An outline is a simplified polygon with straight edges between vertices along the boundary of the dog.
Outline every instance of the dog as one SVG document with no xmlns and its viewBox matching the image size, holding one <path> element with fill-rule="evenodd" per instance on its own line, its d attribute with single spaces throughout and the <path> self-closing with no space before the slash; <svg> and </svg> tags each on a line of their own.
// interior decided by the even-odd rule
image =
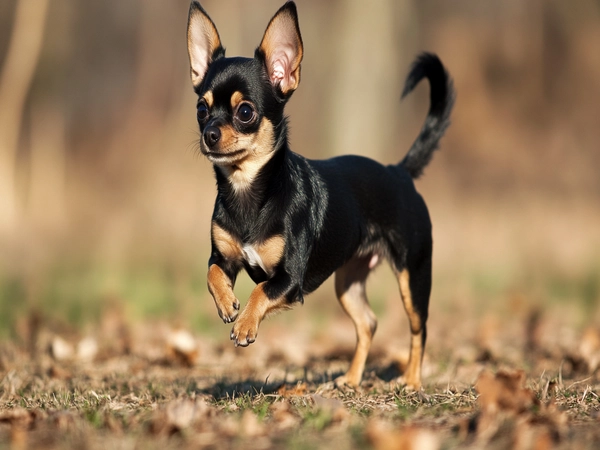
<svg viewBox="0 0 600 450">
<path fill-rule="evenodd" d="M 324 160 L 309 160 L 291 151 L 287 139 L 288 121 L 283 109 L 300 82 L 303 46 L 295 3 L 291 1 L 284 4 L 271 19 L 253 58 L 227 57 L 215 24 L 197 1 L 192 1 L 188 16 L 187 42 L 193 88 L 198 96 L 197 115 L 200 132 L 199 150 L 214 165 L 217 193 L 211 225 L 211 246 L 207 283 L 220 317 L 226 323 L 234 323 L 230 336 L 236 346 L 247 346 L 256 340 L 260 323 L 267 316 L 300 303 L 335 272 L 335 289 L 338 300 L 356 327 L 357 345 L 349 370 L 334 381 L 339 385 L 357 386 L 361 383 L 367 356 L 378 323 L 366 297 L 365 285 L 368 275 L 382 260 L 387 259 L 395 273 L 410 326 L 411 340 L 409 361 L 401 380 L 408 388 L 421 388 L 421 366 L 425 346 L 432 271 L 432 231 L 428 210 L 412 181 L 420 176 L 448 125 L 455 96 L 450 76 L 436 55 L 425 53 L 417 58 L 407 78 L 402 97 L 408 94 L 425 77 L 430 83 L 430 108 L 421 132 L 400 164 L 386 166 L 365 157 L 347 155 Z M 244 268 L 256 284 L 242 312 L 233 290 L 237 275 Z"/>
</svg>

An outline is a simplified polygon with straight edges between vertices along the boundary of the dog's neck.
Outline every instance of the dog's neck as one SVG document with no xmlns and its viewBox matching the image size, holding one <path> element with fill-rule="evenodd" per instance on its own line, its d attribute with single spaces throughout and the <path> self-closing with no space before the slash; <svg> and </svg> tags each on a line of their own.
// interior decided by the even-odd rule
<svg viewBox="0 0 600 450">
<path fill-rule="evenodd" d="M 259 161 L 253 159 L 234 166 L 215 166 L 215 173 L 217 182 L 218 196 L 225 205 L 244 212 L 244 215 L 257 215 L 270 198 L 276 195 L 283 187 L 281 180 L 285 178 L 285 174 L 288 169 L 285 162 L 290 151 L 285 140 L 281 146 Z"/>
</svg>

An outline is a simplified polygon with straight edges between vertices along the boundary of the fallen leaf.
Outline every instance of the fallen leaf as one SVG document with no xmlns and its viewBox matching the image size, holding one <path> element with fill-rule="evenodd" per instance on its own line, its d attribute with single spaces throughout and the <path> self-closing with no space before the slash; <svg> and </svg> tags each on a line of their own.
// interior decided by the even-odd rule
<svg viewBox="0 0 600 450">
<path fill-rule="evenodd" d="M 52 364 L 48 371 L 48 375 L 53 378 L 58 379 L 70 379 L 72 376 L 71 372 L 63 367 L 57 364 Z"/>
<path fill-rule="evenodd" d="M 156 434 L 171 434 L 191 427 L 198 423 L 209 414 L 210 408 L 205 401 L 198 399 L 194 400 L 188 399 L 178 399 L 169 402 L 164 408 L 157 411 L 151 423 L 151 431 Z"/>
<path fill-rule="evenodd" d="M 280 387 L 277 391 L 278 394 L 284 397 L 302 396 L 306 394 L 307 390 L 306 383 L 302 382 L 298 382 L 295 386 L 289 387 L 285 384 Z"/>
<path fill-rule="evenodd" d="M 366 437 L 376 450 L 438 450 L 440 447 L 439 439 L 433 432 L 424 428 L 416 426 L 411 426 L 400 428 L 377 418 L 369 422 L 366 429 Z"/>
<path fill-rule="evenodd" d="M 276 426 L 280 430 L 287 430 L 292 428 L 296 426 L 300 421 L 299 417 L 294 413 L 292 407 L 288 401 L 280 401 L 272 404 L 269 409 L 272 419 Z"/>
<path fill-rule="evenodd" d="M 92 337 L 87 337 L 78 342 L 76 350 L 76 356 L 78 360 L 88 362 L 93 360 L 96 356 L 98 352 L 98 345 L 96 340 Z"/>
<path fill-rule="evenodd" d="M 50 348 L 51 354 L 56 361 L 62 361 L 72 359 L 74 355 L 74 350 L 73 345 L 62 338 L 56 335 L 52 340 Z"/>
<path fill-rule="evenodd" d="M 176 400 L 169 403 L 166 410 L 167 414 L 167 422 L 172 427 L 179 430 L 187 428 L 192 425 L 194 421 L 200 418 L 204 411 L 205 404 L 187 399 L 182 400 Z"/>
<path fill-rule="evenodd" d="M 589 372 L 595 372 L 600 364 L 600 335 L 597 329 L 591 327 L 586 329 L 581 339 L 579 347 L 579 354 L 586 364 Z"/>
<path fill-rule="evenodd" d="M 479 394 L 478 402 L 484 412 L 489 413 L 493 413 L 500 410 L 505 411 L 511 411 L 517 413 L 524 411 L 537 403 L 535 393 L 531 390 L 524 387 L 525 375 L 524 370 L 512 371 L 500 370 L 496 375 L 486 370 L 481 373 L 476 383 L 475 387 Z"/>
<path fill-rule="evenodd" d="M 548 404 L 541 404 L 532 390 L 524 387 L 525 375 L 523 371 L 513 371 L 501 370 L 495 375 L 489 371 L 482 372 L 476 384 L 476 388 L 479 393 L 478 402 L 480 406 L 480 412 L 470 420 L 470 428 L 477 433 L 477 446 L 484 447 L 492 441 L 496 442 L 508 439 L 513 442 L 512 449 L 531 449 L 548 450 L 553 447 L 563 433 L 566 425 L 566 416 L 556 408 L 552 402 Z"/>
<path fill-rule="evenodd" d="M 265 425 L 259 421 L 257 415 L 250 410 L 245 410 L 242 416 L 241 423 L 241 428 L 244 435 L 248 437 L 254 437 L 266 435 L 265 431 L 266 431 Z"/>
<path fill-rule="evenodd" d="M 77 420 L 76 416 L 72 413 L 68 411 L 55 411 L 50 417 L 51 421 L 53 422 L 55 427 L 64 432 L 67 431 L 72 430 L 75 426 Z"/>
<path fill-rule="evenodd" d="M 178 329 L 169 333 L 167 340 L 168 349 L 175 359 L 187 366 L 191 367 L 195 365 L 199 356 L 199 350 L 195 339 L 191 333 L 182 329 Z"/>
<path fill-rule="evenodd" d="M 14 408 L 0 411 L 0 423 L 7 423 L 11 425 L 17 425 L 25 427 L 29 426 L 33 421 L 35 417 L 32 411 L 19 407 Z"/>
</svg>

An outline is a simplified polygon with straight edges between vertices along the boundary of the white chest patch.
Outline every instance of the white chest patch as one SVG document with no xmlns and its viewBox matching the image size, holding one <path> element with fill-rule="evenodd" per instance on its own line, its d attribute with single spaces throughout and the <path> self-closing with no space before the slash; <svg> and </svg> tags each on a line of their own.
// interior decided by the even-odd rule
<svg viewBox="0 0 600 450">
<path fill-rule="evenodd" d="M 245 260 L 247 261 L 249 265 L 255 267 L 259 267 L 266 273 L 268 272 L 260 256 L 256 250 L 253 246 L 249 244 L 245 244 L 242 249 L 243 251 Z"/>
</svg>

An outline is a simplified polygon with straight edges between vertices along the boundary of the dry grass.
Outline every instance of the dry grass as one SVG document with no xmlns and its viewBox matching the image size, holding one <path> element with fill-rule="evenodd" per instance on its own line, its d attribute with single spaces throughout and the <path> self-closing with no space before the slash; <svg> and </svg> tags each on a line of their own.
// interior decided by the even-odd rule
<svg viewBox="0 0 600 450">
<path fill-rule="evenodd" d="M 389 315 L 385 317 L 369 361 L 364 381 L 359 389 L 335 389 L 332 379 L 346 369 L 352 349 L 352 328 L 345 318 L 332 316 L 325 329 L 311 325 L 308 314 L 297 310 L 264 324 L 258 342 L 246 349 L 235 349 L 226 339 L 226 329 L 215 336 L 170 327 L 167 321 L 128 323 L 118 311 L 105 311 L 97 327 L 68 332 L 37 317 L 22 324 L 21 336 L 0 345 L 0 448 L 332 448 L 421 449 L 487 448 L 500 449 L 595 448 L 599 440 L 600 394 L 600 336 L 597 328 L 578 329 L 556 308 L 543 314 L 538 309 L 523 309 L 481 317 L 458 308 L 432 320 L 431 335 L 424 365 L 425 381 L 422 392 L 409 392 L 394 383 L 406 356 L 396 351 L 407 329 L 387 326 Z"/>
</svg>

